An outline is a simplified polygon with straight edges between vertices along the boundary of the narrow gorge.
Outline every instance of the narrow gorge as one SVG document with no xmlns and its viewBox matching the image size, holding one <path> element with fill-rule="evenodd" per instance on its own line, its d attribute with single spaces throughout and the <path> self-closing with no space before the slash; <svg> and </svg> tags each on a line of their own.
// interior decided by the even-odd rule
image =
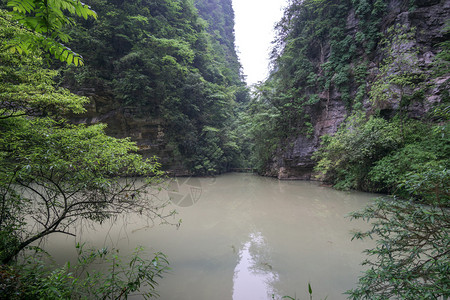
<svg viewBox="0 0 450 300">
<path fill-rule="evenodd" d="M 77 46 L 87 58 L 88 67 L 78 70 L 69 69 L 63 73 L 62 84 L 78 94 L 88 96 L 91 100 L 87 113 L 76 121 L 90 124 L 101 122 L 108 123 L 107 132 L 116 137 L 129 137 L 138 144 L 141 154 L 147 157 L 157 155 L 164 168 L 174 175 L 201 175 L 222 173 L 233 168 L 247 167 L 259 169 L 259 173 L 281 179 L 315 179 L 314 166 L 318 163 L 311 158 L 320 147 L 322 136 L 334 134 L 345 119 L 357 111 L 361 111 L 367 116 L 377 114 L 389 119 L 401 111 L 414 119 L 422 119 L 439 104 L 448 103 L 449 73 L 436 71 L 436 59 L 449 35 L 446 25 L 450 9 L 448 1 L 322 1 L 307 3 L 293 1 L 277 27 L 278 35 L 272 55 L 274 68 L 268 80 L 256 89 L 256 101 L 269 103 L 262 110 L 274 109 L 277 117 L 262 119 L 269 127 L 248 131 L 243 115 L 252 115 L 249 90 L 243 81 L 242 72 L 235 50 L 233 11 L 231 1 L 198 1 L 194 3 L 196 8 L 187 5 L 169 9 L 163 5 L 149 6 L 149 11 L 135 10 L 132 3 L 113 1 L 107 6 L 97 2 L 92 3 L 107 21 L 87 24 L 74 35 Z M 397 74 L 401 77 L 408 73 L 416 78 L 406 82 L 393 82 L 385 86 L 391 94 L 390 99 L 372 100 L 371 95 L 374 86 L 380 86 L 387 74 Z M 390 69 L 383 66 L 385 59 L 392 59 Z M 259 136 L 264 141 L 258 141 L 255 130 L 263 131 Z M 100 44 L 105 50 L 98 55 Z M 388 33 L 389 29 L 395 27 L 397 31 Z M 408 32 L 408 37 L 397 38 Z M 390 39 L 394 41 L 386 46 Z"/>
<path fill-rule="evenodd" d="M 131 297 L 157 297 L 160 288 L 162 299 L 274 299 L 320 298 L 434 300 L 450 298 L 450 96 L 450 0 L 289 0 L 277 24 L 270 54 L 270 70 L 266 80 L 248 86 L 235 41 L 235 19 L 233 0 L 85 0 L 4 0 L 0 7 L 0 299 L 127 299 Z"/>
</svg>

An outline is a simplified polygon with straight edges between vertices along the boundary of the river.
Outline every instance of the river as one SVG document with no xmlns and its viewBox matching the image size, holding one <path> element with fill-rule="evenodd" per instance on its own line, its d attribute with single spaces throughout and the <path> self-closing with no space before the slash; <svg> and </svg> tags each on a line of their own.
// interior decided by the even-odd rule
<svg viewBox="0 0 450 300">
<path fill-rule="evenodd" d="M 180 227 L 166 225 L 152 226 L 138 216 L 129 216 L 113 223 L 97 226 L 96 230 L 84 231 L 77 239 L 99 248 L 104 246 L 120 248 L 122 254 L 130 253 L 138 246 L 143 246 L 149 251 L 161 251 L 166 254 L 170 263 L 171 271 L 159 282 L 158 291 L 162 300 L 235 300 L 278 299 L 285 295 L 308 300 L 308 282 L 312 286 L 314 299 L 338 300 L 347 298 L 342 293 L 353 287 L 362 271 L 360 264 L 364 257 L 362 251 L 374 243 L 369 241 L 351 241 L 352 230 L 368 228 L 368 224 L 349 220 L 346 216 L 352 211 L 360 209 L 370 202 L 376 195 L 356 192 L 343 192 L 324 187 L 315 182 L 297 181 L 283 181 L 249 174 L 231 173 L 212 178 L 180 178 L 170 186 L 169 194 L 182 222 Z M 70 237 L 55 236 L 48 240 L 46 247 L 58 262 L 74 257 L 74 239 Z"/>
</svg>

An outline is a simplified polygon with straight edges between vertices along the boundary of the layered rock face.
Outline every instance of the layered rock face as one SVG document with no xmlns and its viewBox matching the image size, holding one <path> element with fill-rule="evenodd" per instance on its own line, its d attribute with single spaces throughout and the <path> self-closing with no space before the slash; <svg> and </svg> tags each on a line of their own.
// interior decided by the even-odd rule
<svg viewBox="0 0 450 300">
<path fill-rule="evenodd" d="M 422 100 L 413 102 L 405 108 L 400 108 L 399 99 L 393 98 L 376 107 L 366 98 L 363 106 L 368 115 L 372 114 L 378 109 L 382 116 L 390 117 L 400 109 L 405 109 L 408 116 L 412 118 L 421 118 L 430 110 L 434 103 L 440 102 L 450 87 L 448 74 L 430 79 L 429 75 L 432 71 L 433 59 L 439 51 L 438 44 L 448 40 L 449 36 L 444 33 L 444 28 L 450 14 L 450 1 L 441 0 L 416 0 L 414 9 L 409 9 L 405 1 L 397 0 L 391 0 L 388 4 L 387 12 L 382 22 L 381 32 L 385 33 L 393 25 L 403 25 L 407 28 L 415 28 L 415 38 L 399 45 L 392 46 L 399 47 L 400 51 L 414 51 L 414 72 L 425 75 L 422 80 L 428 81 Z M 313 153 L 319 149 L 321 137 L 326 134 L 331 135 L 337 131 L 340 125 L 351 112 L 341 100 L 339 93 L 332 86 L 328 93 L 318 93 L 321 100 L 316 104 L 307 108 L 307 112 L 311 117 L 314 133 L 309 137 L 304 134 L 293 137 L 287 140 L 283 146 L 279 148 L 272 162 L 268 167 L 265 175 L 277 177 L 281 179 L 297 179 L 314 180 L 314 168 L 315 162 L 312 158 Z M 369 91 L 380 72 L 380 67 L 386 54 L 381 45 L 378 45 L 373 57 L 367 58 L 369 68 L 366 80 L 366 89 Z M 354 11 L 350 11 L 347 20 L 347 31 L 355 34 L 358 30 L 358 20 L 355 16 Z M 351 87 L 350 96 L 355 97 L 357 86 Z M 399 94 L 400 87 L 393 86 L 394 94 Z M 325 57 L 330 57 L 329 48 L 325 48 Z M 407 93 L 414 93 L 410 89 Z M 396 58 L 394 50 L 394 63 Z"/>
<path fill-rule="evenodd" d="M 107 124 L 106 133 L 117 138 L 129 138 L 137 144 L 139 153 L 145 158 L 150 158 L 156 156 L 166 171 L 176 176 L 186 176 L 191 175 L 187 169 L 183 166 L 181 159 L 174 154 L 174 148 L 170 145 L 165 137 L 165 121 L 160 117 L 156 117 L 151 113 L 137 107 L 124 106 L 114 98 L 108 88 L 104 88 L 100 85 L 94 85 L 94 87 L 80 89 L 75 93 L 87 97 L 91 100 L 90 104 L 85 107 L 87 111 L 81 118 L 73 115 L 72 119 L 73 123 L 89 124 L 103 123 Z"/>
</svg>

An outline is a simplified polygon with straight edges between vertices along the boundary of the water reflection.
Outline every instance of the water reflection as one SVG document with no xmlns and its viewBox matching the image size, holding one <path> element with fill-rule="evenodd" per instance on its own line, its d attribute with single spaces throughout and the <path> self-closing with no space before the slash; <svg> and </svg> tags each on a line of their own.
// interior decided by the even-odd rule
<svg viewBox="0 0 450 300">
<path fill-rule="evenodd" d="M 233 283 L 233 300 L 264 299 L 270 299 L 275 293 L 273 289 L 274 282 L 278 281 L 279 277 L 277 273 L 273 271 L 269 249 L 269 248 L 261 233 L 260 232 L 250 234 L 249 239 L 244 245 L 239 254 L 239 261 L 234 270 Z"/>
<path fill-rule="evenodd" d="M 347 193 L 320 186 L 316 183 L 297 181 L 284 181 L 247 174 L 227 174 L 214 178 L 200 178 L 196 181 L 181 179 L 168 191 L 175 197 L 168 209 L 176 208 L 178 212 L 176 219 L 182 219 L 181 227 L 157 225 L 139 215 L 130 215 L 87 231 L 77 238 L 97 248 L 113 246 L 120 249 L 122 254 L 130 253 L 138 246 L 144 246 L 149 252 L 162 251 L 167 255 L 172 271 L 159 282 L 158 290 L 162 300 L 225 300 L 272 299 L 272 293 L 277 300 L 286 295 L 297 295 L 303 300 L 307 294 L 307 283 L 311 282 L 314 292 L 315 299 L 347 299 L 342 293 L 353 286 L 361 272 L 362 251 L 367 245 L 359 241 L 350 242 L 352 229 L 367 225 L 361 222 L 351 222 L 344 216 L 369 202 L 374 195 L 359 193 Z M 70 259 L 69 254 L 74 245 L 66 237 L 56 236 L 50 239 L 46 249 L 61 262 Z"/>
</svg>

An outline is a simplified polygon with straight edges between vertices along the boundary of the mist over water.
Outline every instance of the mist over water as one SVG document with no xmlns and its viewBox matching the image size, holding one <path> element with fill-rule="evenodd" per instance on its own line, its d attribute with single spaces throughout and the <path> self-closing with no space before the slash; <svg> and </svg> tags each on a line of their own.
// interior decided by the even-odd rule
<svg viewBox="0 0 450 300">
<path fill-rule="evenodd" d="M 376 195 L 356 192 L 339 192 L 314 182 L 296 181 L 281 181 L 249 174 L 232 173 L 212 178 L 181 178 L 170 186 L 169 194 L 175 203 L 169 208 L 176 208 L 182 222 L 180 227 L 163 225 L 157 226 L 137 215 L 127 216 L 110 224 L 96 225 L 96 231 L 84 230 L 77 239 L 99 248 L 106 246 L 119 248 L 122 255 L 132 252 L 138 246 L 144 246 L 149 253 L 161 251 L 167 255 L 172 270 L 160 282 L 158 289 L 161 300 L 190 300 L 231 299 L 235 300 L 272 299 L 272 294 L 277 299 L 285 295 L 304 299 L 308 298 L 307 285 L 311 283 L 314 299 L 347 299 L 342 293 L 354 286 L 362 270 L 360 263 L 363 259 L 362 251 L 370 246 L 369 242 L 351 241 L 351 231 L 368 228 L 368 224 L 349 220 L 346 216 L 352 211 L 360 209 L 370 202 Z M 74 239 L 55 235 L 47 243 L 46 247 L 56 260 L 62 262 L 75 256 Z"/>
</svg>

